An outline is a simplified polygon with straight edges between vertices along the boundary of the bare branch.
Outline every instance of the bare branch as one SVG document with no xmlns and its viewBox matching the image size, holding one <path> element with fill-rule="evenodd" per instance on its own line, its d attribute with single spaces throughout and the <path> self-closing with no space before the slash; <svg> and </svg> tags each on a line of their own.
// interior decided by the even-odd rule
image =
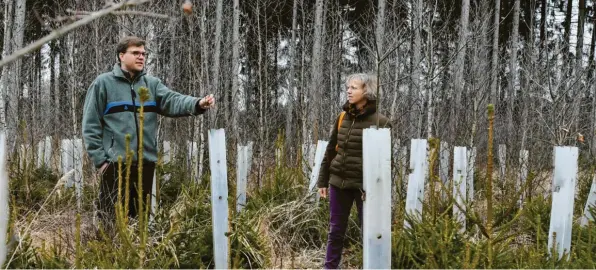
<svg viewBox="0 0 596 270">
<path fill-rule="evenodd" d="M 141 11 L 135 10 L 128 10 L 124 11 L 116 11 L 110 12 L 110 15 L 122 16 L 123 15 L 135 15 L 148 17 L 152 17 L 162 19 L 173 19 L 173 18 L 167 15 L 158 13 Z M 66 11 L 73 14 L 73 16 L 60 17 L 62 18 L 60 19 L 68 19 L 73 17 L 78 18 L 84 18 L 85 16 L 93 14 L 93 12 L 87 11 L 68 10 Z"/>
<path fill-rule="evenodd" d="M 92 13 L 90 15 L 70 24 L 58 29 L 56 29 L 44 37 L 13 53 L 0 61 L 0 67 L 2 67 L 13 62 L 31 52 L 40 48 L 45 44 L 62 36 L 80 27 L 88 24 L 93 21 L 124 7 L 128 6 L 132 6 L 148 2 L 148 0 L 129 0 L 114 4 L 103 9 Z"/>
</svg>

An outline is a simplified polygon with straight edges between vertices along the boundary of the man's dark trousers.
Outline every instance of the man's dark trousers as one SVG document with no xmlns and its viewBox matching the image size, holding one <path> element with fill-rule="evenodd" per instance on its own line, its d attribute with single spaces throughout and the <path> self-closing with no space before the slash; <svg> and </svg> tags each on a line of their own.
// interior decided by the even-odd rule
<svg viewBox="0 0 596 270">
<path fill-rule="evenodd" d="M 111 221 L 115 220 L 115 206 L 118 199 L 118 163 L 110 163 L 101 177 L 98 207 L 100 219 L 104 221 Z M 129 196 L 129 209 L 128 216 L 132 218 L 138 218 L 138 164 L 133 164 L 130 169 Z M 147 205 L 144 209 L 151 206 L 147 204 L 147 196 L 151 194 L 155 168 L 155 163 L 149 162 L 143 163 L 142 180 L 143 205 Z M 126 165 L 122 164 L 122 178 L 121 197 L 123 205 L 125 201 L 126 179 Z"/>
</svg>

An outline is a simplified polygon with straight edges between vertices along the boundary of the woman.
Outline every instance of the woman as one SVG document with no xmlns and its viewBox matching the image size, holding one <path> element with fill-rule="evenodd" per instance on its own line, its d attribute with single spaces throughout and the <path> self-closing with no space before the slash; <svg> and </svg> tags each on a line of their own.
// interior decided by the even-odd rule
<svg viewBox="0 0 596 270">
<path fill-rule="evenodd" d="M 343 107 L 344 112 L 339 115 L 337 119 L 321 165 L 321 169 L 317 183 L 321 197 L 326 198 L 329 193 L 330 211 L 330 230 L 328 237 L 325 265 L 326 269 L 337 269 L 341 259 L 344 238 L 347 227 L 350 211 L 355 200 L 357 208 L 360 225 L 362 224 L 362 207 L 365 196 L 363 188 L 363 171 L 362 144 L 363 130 L 377 125 L 379 119 L 379 128 L 390 128 L 389 119 L 377 112 L 375 91 L 377 87 L 376 77 L 368 74 L 359 73 L 348 76 L 346 83 L 348 100 Z"/>
</svg>

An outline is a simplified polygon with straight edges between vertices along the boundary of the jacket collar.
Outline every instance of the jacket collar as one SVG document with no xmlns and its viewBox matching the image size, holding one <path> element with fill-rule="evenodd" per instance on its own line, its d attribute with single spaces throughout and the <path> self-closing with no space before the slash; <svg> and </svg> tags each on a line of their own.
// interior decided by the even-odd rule
<svg viewBox="0 0 596 270">
<path fill-rule="evenodd" d="M 145 69 L 144 69 L 137 74 L 136 75 L 134 78 L 130 78 L 130 77 L 129 73 L 121 69 L 120 63 L 115 63 L 117 64 L 114 64 L 112 72 L 116 77 L 122 78 L 129 81 L 133 81 L 142 76 L 146 75 L 146 73 Z"/>
<path fill-rule="evenodd" d="M 360 117 L 368 115 L 371 115 L 375 113 L 377 109 L 376 102 L 376 100 L 368 100 L 364 107 L 361 109 L 359 109 L 354 105 L 347 102 L 343 105 L 343 110 L 345 111 L 353 117 Z"/>
</svg>

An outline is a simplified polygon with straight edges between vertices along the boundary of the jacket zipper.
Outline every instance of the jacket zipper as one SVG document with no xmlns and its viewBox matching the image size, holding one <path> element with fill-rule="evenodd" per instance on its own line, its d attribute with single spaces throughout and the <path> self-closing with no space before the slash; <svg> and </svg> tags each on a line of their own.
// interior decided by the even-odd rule
<svg viewBox="0 0 596 270">
<path fill-rule="evenodd" d="M 354 117 L 349 129 L 348 134 L 344 142 L 343 156 L 342 163 L 342 167 L 344 170 L 345 172 L 345 168 L 346 152 L 348 143 L 351 132 L 356 119 L 356 117 Z M 342 177 L 342 183 L 341 187 L 342 189 L 344 188 L 345 178 L 346 177 Z"/>
<path fill-rule="evenodd" d="M 140 142 L 138 141 L 139 135 L 139 127 L 137 117 L 137 111 L 135 99 L 136 98 L 136 94 L 134 90 L 134 78 L 132 82 L 131 80 L 130 88 L 131 86 L 131 96 L 133 107 L 133 111 L 135 124 L 137 139 L 137 150 L 136 154 L 138 154 L 139 150 L 139 144 Z M 137 160 L 137 162 L 143 162 L 138 160 Z"/>
</svg>

